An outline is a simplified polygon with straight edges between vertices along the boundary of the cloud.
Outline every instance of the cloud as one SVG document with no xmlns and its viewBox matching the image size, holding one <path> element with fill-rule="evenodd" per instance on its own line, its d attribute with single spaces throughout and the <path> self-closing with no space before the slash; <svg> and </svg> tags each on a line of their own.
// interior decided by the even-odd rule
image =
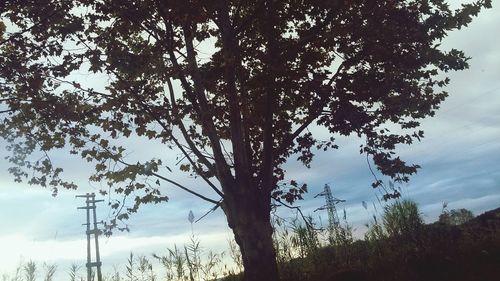
<svg viewBox="0 0 500 281">
<path fill-rule="evenodd" d="M 20 261 L 32 260 L 38 263 L 55 261 L 59 262 L 64 261 L 71 261 L 80 260 L 86 255 L 86 242 L 83 240 L 59 241 L 36 241 L 20 234 L 14 235 L 0 235 L 0 248 L 2 249 L 2 253 L 0 256 L 0 273 L 4 273 L 12 271 L 18 265 Z"/>
</svg>

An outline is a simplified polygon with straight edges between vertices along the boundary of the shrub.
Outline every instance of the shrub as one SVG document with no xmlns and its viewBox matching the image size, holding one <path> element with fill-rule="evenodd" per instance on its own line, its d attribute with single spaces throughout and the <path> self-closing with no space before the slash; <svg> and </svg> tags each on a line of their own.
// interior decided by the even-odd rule
<svg viewBox="0 0 500 281">
<path fill-rule="evenodd" d="M 460 209 L 447 210 L 446 206 L 448 205 L 444 204 L 443 205 L 443 210 L 439 217 L 439 222 L 448 225 L 460 225 L 465 223 L 469 221 L 474 218 L 473 214 L 470 210 L 462 208 Z"/>
<path fill-rule="evenodd" d="M 389 237 L 400 237 L 409 238 L 413 240 L 418 239 L 418 236 L 422 230 L 423 224 L 423 220 L 416 203 L 410 200 L 400 200 L 402 201 L 397 201 L 392 204 L 385 207 L 383 217 L 383 225 Z"/>
</svg>

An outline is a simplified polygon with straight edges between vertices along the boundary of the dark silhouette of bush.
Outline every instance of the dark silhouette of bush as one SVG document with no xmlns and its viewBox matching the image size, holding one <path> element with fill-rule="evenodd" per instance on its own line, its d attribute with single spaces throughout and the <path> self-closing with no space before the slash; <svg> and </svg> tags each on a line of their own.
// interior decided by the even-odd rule
<svg viewBox="0 0 500 281">
<path fill-rule="evenodd" d="M 460 225 L 465 223 L 469 221 L 474 218 L 474 217 L 473 213 L 469 210 L 464 208 L 448 210 L 447 208 L 447 204 L 445 202 L 443 205 L 443 210 L 439 217 L 439 222 L 444 224 L 453 225 Z"/>
<path fill-rule="evenodd" d="M 445 224 L 438 221 L 427 225 L 423 224 L 417 205 L 411 202 L 399 201 L 387 208 L 384 214 L 384 222 L 382 226 L 384 235 L 379 235 L 374 239 L 357 240 L 350 245 L 350 261 L 347 265 L 342 259 L 342 256 L 335 246 L 331 246 L 320 248 L 315 252 L 315 266 L 306 268 L 300 265 L 311 265 L 312 257 L 291 260 L 287 267 L 283 265 L 282 269 L 293 268 L 293 272 L 281 272 L 281 276 L 286 276 L 285 281 L 332 281 L 353 280 L 362 281 L 366 280 L 375 281 L 494 281 L 500 280 L 500 217 L 500 208 L 487 212 L 460 225 Z M 386 226 L 390 227 L 390 231 L 386 230 Z"/>
</svg>

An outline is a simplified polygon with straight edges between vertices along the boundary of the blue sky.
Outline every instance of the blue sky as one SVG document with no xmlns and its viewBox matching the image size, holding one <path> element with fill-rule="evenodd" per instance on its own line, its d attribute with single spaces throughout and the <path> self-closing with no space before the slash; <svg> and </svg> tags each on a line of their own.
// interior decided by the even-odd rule
<svg viewBox="0 0 500 281">
<path fill-rule="evenodd" d="M 500 206 L 500 49 L 495 35 L 500 24 L 500 7 L 483 12 L 466 30 L 452 33 L 442 45 L 464 50 L 471 57 L 469 70 L 450 74 L 451 84 L 447 89 L 450 94 L 435 117 L 424 121 L 422 127 L 427 137 L 420 143 L 399 148 L 400 155 L 410 162 L 420 164 L 422 168 L 403 189 L 403 196 L 418 201 L 426 221 L 434 221 L 439 214 L 443 202 L 448 202 L 450 208 L 467 208 L 478 214 Z M 11 273 L 20 260 L 58 262 L 60 271 L 66 272 L 70 263 L 85 264 L 85 258 L 84 211 L 75 209 L 84 201 L 73 197 L 77 194 L 95 190 L 96 186 L 88 183 L 87 179 L 89 168 L 77 158 L 68 157 L 65 153 L 55 153 L 54 158 L 66 167 L 67 177 L 76 180 L 82 188 L 79 192 L 63 191 L 54 199 L 49 190 L 15 183 L 7 171 L 9 165 L 4 161 L 0 162 L 0 273 Z M 363 155 L 359 155 L 358 148 L 361 140 L 354 138 L 340 138 L 340 150 L 318 154 L 310 169 L 306 169 L 292 159 L 287 165 L 287 172 L 299 181 L 307 182 L 310 188 L 305 200 L 299 203 L 305 212 L 327 218 L 325 214 L 312 212 L 323 204 L 322 199 L 313 198 L 327 182 L 331 185 L 335 196 L 347 200 L 340 208 L 346 208 L 348 219 L 360 234 L 373 211 L 370 202 L 376 202 L 375 192 L 370 186 L 373 179 Z M 163 253 L 175 243 L 179 245 L 188 241 L 191 230 L 187 217 L 191 209 L 198 218 L 212 206 L 166 184 L 162 188 L 170 198 L 170 202 L 160 205 L 147 206 L 129 220 L 131 233 L 119 233 L 109 238 L 101 238 L 101 251 L 105 270 L 124 263 L 130 250 L 140 254 Z M 220 209 L 194 225 L 193 231 L 200 237 L 205 248 L 225 249 L 230 233 Z M 161 146 L 146 146 L 128 141 L 132 151 L 132 156 L 146 157 L 160 151 L 174 160 L 177 152 L 166 151 Z M 198 182 L 181 173 L 176 172 L 171 176 L 185 184 L 196 187 Z M 99 206 L 99 219 L 105 219 L 108 212 L 106 204 L 102 202 Z M 0 140 L 0 159 L 7 155 L 5 141 Z M 363 209 L 361 201 L 369 202 L 369 210 Z M 284 214 L 294 215 L 289 210 L 280 210 Z"/>
</svg>

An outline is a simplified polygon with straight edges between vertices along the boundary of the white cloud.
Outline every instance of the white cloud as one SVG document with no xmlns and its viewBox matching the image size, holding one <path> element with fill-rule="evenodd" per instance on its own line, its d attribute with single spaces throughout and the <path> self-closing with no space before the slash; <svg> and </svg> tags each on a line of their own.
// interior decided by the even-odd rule
<svg viewBox="0 0 500 281">
<path fill-rule="evenodd" d="M 21 260 L 32 260 L 38 262 L 68 260 L 78 260 L 85 256 L 85 240 L 57 241 L 39 241 L 33 240 L 21 234 L 17 235 L 4 235 L 0 236 L 0 248 L 2 252 L 0 256 L 0 273 L 5 272 L 12 271 Z"/>
</svg>

